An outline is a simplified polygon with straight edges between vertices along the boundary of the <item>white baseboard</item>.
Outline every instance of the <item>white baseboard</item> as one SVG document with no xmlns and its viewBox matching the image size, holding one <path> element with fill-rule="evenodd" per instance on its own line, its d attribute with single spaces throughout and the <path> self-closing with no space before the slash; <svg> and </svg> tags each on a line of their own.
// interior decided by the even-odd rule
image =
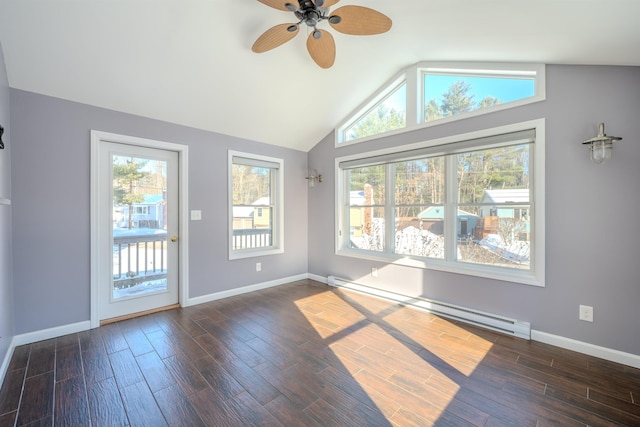
<svg viewBox="0 0 640 427">
<path fill-rule="evenodd" d="M 321 276 L 309 273 L 307 278 L 311 280 L 312 280 L 326 284 L 328 284 L 328 278 L 326 277 Z"/>
<path fill-rule="evenodd" d="M 283 278 L 270 281 L 224 291 L 193 298 L 189 298 L 183 306 L 183 307 L 187 307 L 204 303 L 230 297 L 248 293 L 285 284 L 310 278 L 308 274 L 300 274 L 300 275 Z"/>
<path fill-rule="evenodd" d="M 83 331 L 90 329 L 90 321 L 86 321 L 47 329 L 14 336 L 11 341 L 10 345 L 0 368 L 0 387 L 3 382 L 12 356 L 16 347 L 62 336 Z"/>
<path fill-rule="evenodd" d="M 532 340 L 541 342 L 588 355 L 640 369 L 640 356 L 583 342 L 539 331 L 531 330 L 531 336 Z"/>
<path fill-rule="evenodd" d="M 10 362 L 15 348 L 15 344 L 14 337 L 11 341 L 1 365 L 0 366 L 0 388 L 1 388 Z"/>
<path fill-rule="evenodd" d="M 36 342 L 54 338 L 91 329 L 89 320 L 81 322 L 66 325 L 28 333 L 15 336 L 12 343 L 15 347 Z"/>
</svg>

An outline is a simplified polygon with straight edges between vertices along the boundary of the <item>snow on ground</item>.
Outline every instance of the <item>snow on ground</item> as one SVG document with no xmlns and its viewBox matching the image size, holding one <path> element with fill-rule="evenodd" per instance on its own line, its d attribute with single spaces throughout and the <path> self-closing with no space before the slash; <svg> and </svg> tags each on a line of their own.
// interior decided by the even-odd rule
<svg viewBox="0 0 640 427">
<path fill-rule="evenodd" d="M 396 253 L 407 255 L 414 255 L 426 257 L 443 259 L 445 255 L 444 238 L 427 230 L 421 230 L 412 226 L 410 226 L 396 232 Z"/>
<path fill-rule="evenodd" d="M 521 264 L 530 264 L 530 242 L 526 241 L 513 241 L 507 244 L 498 234 L 490 234 L 477 243 L 478 244 L 493 253 L 501 257 L 506 260 Z"/>
<path fill-rule="evenodd" d="M 113 298 L 115 299 L 145 295 L 146 294 L 159 292 L 167 290 L 167 282 L 166 278 L 162 279 L 145 282 L 126 288 L 119 289 L 113 288 Z"/>
<path fill-rule="evenodd" d="M 427 230 L 421 230 L 412 226 L 396 231 L 395 240 L 395 246 L 397 254 L 443 259 L 445 255 L 445 246 L 443 236 L 432 233 Z M 530 261 L 530 241 L 513 241 L 506 243 L 498 234 L 490 234 L 477 243 L 471 243 L 476 244 L 495 255 L 503 259 L 514 263 L 528 265 Z M 363 234 L 361 238 L 351 238 L 352 242 L 357 248 L 382 252 L 384 243 L 384 234 L 379 227 L 372 227 L 372 235 Z M 458 259 L 461 259 L 460 249 L 458 246 Z"/>
</svg>

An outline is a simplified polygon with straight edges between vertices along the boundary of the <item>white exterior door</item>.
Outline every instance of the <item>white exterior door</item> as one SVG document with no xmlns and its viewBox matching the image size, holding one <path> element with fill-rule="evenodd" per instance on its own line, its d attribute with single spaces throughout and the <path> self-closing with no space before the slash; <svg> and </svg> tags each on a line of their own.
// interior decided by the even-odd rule
<svg viewBox="0 0 640 427">
<path fill-rule="evenodd" d="M 178 152 L 106 141 L 99 141 L 97 185 L 92 191 L 98 199 L 93 204 L 99 211 L 99 215 L 93 215 L 98 223 L 95 227 L 97 253 L 91 255 L 100 257 L 93 262 L 98 270 L 92 277 L 98 284 L 92 287 L 97 293 L 97 306 L 99 321 L 160 308 L 178 303 L 178 279 L 179 217 Z"/>
</svg>

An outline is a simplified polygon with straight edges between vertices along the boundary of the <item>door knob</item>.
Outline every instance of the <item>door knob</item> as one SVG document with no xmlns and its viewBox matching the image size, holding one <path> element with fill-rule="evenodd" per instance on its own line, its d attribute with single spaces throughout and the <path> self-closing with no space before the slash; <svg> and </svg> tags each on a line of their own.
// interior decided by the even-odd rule
<svg viewBox="0 0 640 427">
<path fill-rule="evenodd" d="M 171 239 L 172 242 L 177 242 L 178 238 L 177 236 L 172 236 Z"/>
</svg>

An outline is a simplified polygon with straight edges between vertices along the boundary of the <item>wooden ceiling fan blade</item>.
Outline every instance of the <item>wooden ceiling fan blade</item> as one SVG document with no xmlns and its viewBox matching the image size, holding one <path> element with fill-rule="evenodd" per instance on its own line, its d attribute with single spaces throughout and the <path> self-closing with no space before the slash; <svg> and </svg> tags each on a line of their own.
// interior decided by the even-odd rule
<svg viewBox="0 0 640 427">
<path fill-rule="evenodd" d="M 289 11 L 289 9 L 285 6 L 288 2 L 289 3 L 296 5 L 298 4 L 296 0 L 257 0 L 260 2 L 266 5 L 279 10 Z"/>
<path fill-rule="evenodd" d="M 329 20 L 330 25 L 337 31 L 345 34 L 356 35 L 371 35 L 380 34 L 388 31 L 392 25 L 392 20 L 385 15 L 375 10 L 360 6 L 344 6 L 337 9 L 330 14 L 332 16 L 339 16 L 341 19 L 339 23 L 332 23 L 331 17 Z"/>
<path fill-rule="evenodd" d="M 334 64 L 336 52 L 335 42 L 333 36 L 328 32 L 324 30 L 316 30 L 310 33 L 307 39 L 307 48 L 310 55 L 317 65 L 325 69 L 329 68 Z M 321 36 L 315 39 L 314 35 L 317 31 Z"/>
<path fill-rule="evenodd" d="M 299 27 L 294 24 L 281 24 L 271 28 L 261 35 L 255 42 L 252 47 L 252 51 L 258 53 L 262 53 L 277 47 L 285 43 L 295 37 L 299 31 Z M 295 27 L 295 31 L 288 31 L 291 27 Z"/>
</svg>

